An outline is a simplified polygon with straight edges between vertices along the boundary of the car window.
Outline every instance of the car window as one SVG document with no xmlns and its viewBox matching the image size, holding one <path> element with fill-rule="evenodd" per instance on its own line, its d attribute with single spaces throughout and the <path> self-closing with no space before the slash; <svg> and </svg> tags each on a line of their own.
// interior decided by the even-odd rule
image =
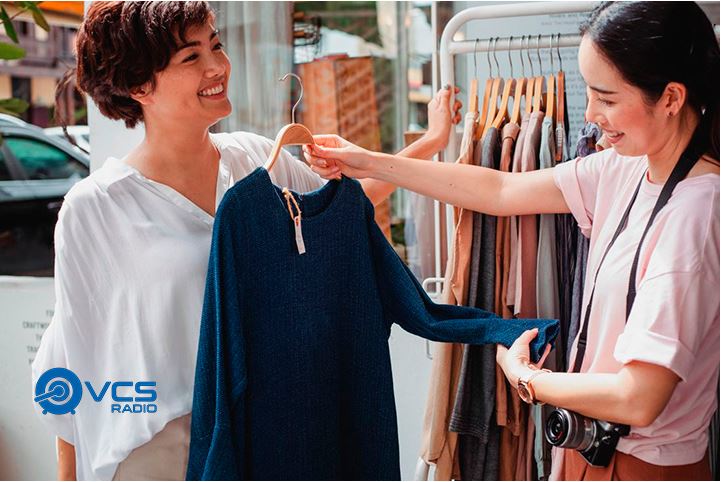
<svg viewBox="0 0 722 482">
<path fill-rule="evenodd" d="M 8 169 L 3 151 L 0 148 L 0 181 L 10 180 L 12 179 L 10 175 L 9 169 Z"/>
<path fill-rule="evenodd" d="M 84 177 L 88 175 L 88 169 L 81 163 L 65 152 L 51 145 L 36 139 L 6 136 L 4 140 L 5 144 L 25 170 L 30 180 L 54 179 L 63 179 L 68 178 L 76 174 Z"/>
</svg>

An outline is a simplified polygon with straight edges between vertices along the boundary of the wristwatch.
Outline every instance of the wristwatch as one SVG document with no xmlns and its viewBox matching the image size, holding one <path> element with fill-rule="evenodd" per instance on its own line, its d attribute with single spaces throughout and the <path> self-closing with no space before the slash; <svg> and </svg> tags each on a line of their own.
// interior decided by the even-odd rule
<svg viewBox="0 0 722 482">
<path fill-rule="evenodd" d="M 533 379 L 542 373 L 551 373 L 551 371 L 543 368 L 541 369 L 532 368 L 532 371 L 526 376 L 519 377 L 517 387 L 520 398 L 525 402 L 529 404 L 539 404 L 543 405 L 545 403 L 541 403 L 536 399 L 535 392 L 531 383 Z"/>
</svg>

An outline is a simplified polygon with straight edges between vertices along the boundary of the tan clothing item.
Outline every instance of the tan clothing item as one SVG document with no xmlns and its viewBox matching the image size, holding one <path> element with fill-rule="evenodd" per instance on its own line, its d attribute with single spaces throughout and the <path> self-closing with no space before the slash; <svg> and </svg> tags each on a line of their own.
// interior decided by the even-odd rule
<svg viewBox="0 0 722 482">
<path fill-rule="evenodd" d="M 113 480 L 185 480 L 188 461 L 190 438 L 190 423 L 191 415 L 187 414 L 172 420 L 148 442 L 134 449 L 117 467 Z"/>
<path fill-rule="evenodd" d="M 456 456 L 457 434 L 448 430 L 450 418 L 455 402 L 463 354 L 463 344 L 437 343 L 432 364 L 431 381 L 424 418 L 421 458 L 427 463 L 436 465 L 435 480 L 459 479 L 458 461 Z M 448 304 L 465 305 L 467 297 L 467 289 L 473 232 L 473 212 L 462 209 L 455 209 L 456 222 L 452 253 L 447 263 L 442 302 Z M 474 145 L 472 136 L 476 121 L 477 113 L 467 113 L 465 117 L 464 130 L 458 163 L 467 164 L 472 162 Z"/>
<path fill-rule="evenodd" d="M 510 216 L 509 220 L 510 238 L 510 264 L 506 298 L 506 303 L 513 313 L 519 312 L 515 306 L 516 292 L 517 283 L 516 280 L 517 275 L 518 247 L 518 226 L 519 216 Z M 524 113 L 522 117 L 522 121 L 513 153 L 511 172 L 521 172 L 521 161 L 524 141 L 526 134 L 529 121 L 529 114 Z"/>
<path fill-rule="evenodd" d="M 537 256 L 537 215 L 532 215 L 518 216 L 518 243 L 516 273 L 515 314 L 523 318 L 536 318 L 536 278 Z M 544 116 L 544 112 L 533 112 L 530 116 L 522 148 L 521 163 L 521 172 L 529 172 L 537 169 L 537 160 L 541 135 L 541 129 Z"/>
<path fill-rule="evenodd" d="M 510 385 L 501 369 L 497 365 L 496 388 L 496 405 L 497 425 L 501 426 L 499 457 L 499 480 L 516 480 L 516 468 L 520 459 L 520 447 L 522 431 L 522 416 L 526 420 L 521 401 L 515 388 Z M 508 319 L 514 316 L 506 301 L 509 281 L 511 257 L 511 219 L 507 217 L 497 217 L 496 262 L 495 308 L 497 313 Z M 518 124 L 508 123 L 503 127 L 500 167 L 501 172 L 511 172 L 515 145 L 520 134 L 521 128 Z M 527 429 L 524 425 L 524 434 Z"/>
</svg>

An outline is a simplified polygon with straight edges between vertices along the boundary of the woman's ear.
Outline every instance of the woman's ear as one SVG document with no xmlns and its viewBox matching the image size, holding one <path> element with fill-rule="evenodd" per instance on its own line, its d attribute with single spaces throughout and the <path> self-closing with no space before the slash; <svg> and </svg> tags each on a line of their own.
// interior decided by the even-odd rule
<svg viewBox="0 0 722 482">
<path fill-rule="evenodd" d="M 682 109 L 685 104 L 687 95 L 687 88 L 683 84 L 676 82 L 671 82 L 666 85 L 661 97 L 661 105 L 667 116 L 672 117 L 678 114 Z"/>
<path fill-rule="evenodd" d="M 130 93 L 130 97 L 142 105 L 147 105 L 151 103 L 150 100 L 151 87 L 149 82 L 144 85 L 131 89 Z"/>
</svg>

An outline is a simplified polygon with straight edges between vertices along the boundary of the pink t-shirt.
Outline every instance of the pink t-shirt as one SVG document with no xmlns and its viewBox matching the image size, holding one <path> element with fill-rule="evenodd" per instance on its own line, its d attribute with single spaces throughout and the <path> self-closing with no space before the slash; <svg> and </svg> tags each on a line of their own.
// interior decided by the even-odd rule
<svg viewBox="0 0 722 482">
<path fill-rule="evenodd" d="M 720 259 L 720 220 L 719 175 L 708 174 L 683 180 L 677 186 L 669 202 L 657 216 L 643 243 L 637 276 L 637 296 L 625 328 L 626 297 L 630 270 L 635 251 L 662 187 L 651 183 L 646 175 L 647 157 L 621 157 L 612 148 L 589 156 L 560 164 L 554 169 L 554 179 L 585 236 L 590 237 L 590 250 L 586 274 L 582 314 L 586 308 L 597 268 L 640 179 L 645 175 L 639 194 L 630 214 L 628 225 L 610 250 L 599 274 L 590 320 L 587 349 L 580 372 L 617 373 L 628 362 L 641 361 L 667 367 L 681 378 L 667 406 L 649 427 L 632 427 L 630 436 L 619 441 L 618 450 L 657 465 L 679 465 L 697 462 L 704 456 L 708 444 L 707 427 L 716 407 L 717 385 L 720 364 L 719 325 L 720 295 L 719 277 Z M 576 341 L 570 360 L 576 356 Z"/>
</svg>

